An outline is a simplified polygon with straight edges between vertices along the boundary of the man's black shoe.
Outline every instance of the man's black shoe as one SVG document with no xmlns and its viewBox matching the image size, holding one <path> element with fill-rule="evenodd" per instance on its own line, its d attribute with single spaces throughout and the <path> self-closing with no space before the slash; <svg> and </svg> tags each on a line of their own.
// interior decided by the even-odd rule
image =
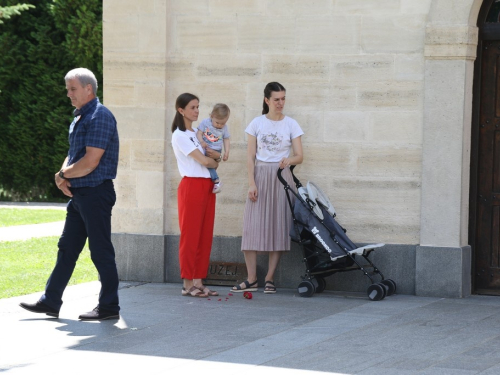
<svg viewBox="0 0 500 375">
<path fill-rule="evenodd" d="M 38 313 L 44 313 L 50 316 L 58 318 L 59 314 L 59 311 L 45 304 L 40 301 L 36 302 L 36 303 L 32 304 L 21 302 L 19 306 L 31 312 Z"/>
<path fill-rule="evenodd" d="M 88 321 L 94 320 L 94 321 L 98 320 L 119 319 L 120 317 L 119 313 L 111 311 L 100 309 L 98 306 L 91 311 L 80 315 L 78 319 Z"/>
</svg>

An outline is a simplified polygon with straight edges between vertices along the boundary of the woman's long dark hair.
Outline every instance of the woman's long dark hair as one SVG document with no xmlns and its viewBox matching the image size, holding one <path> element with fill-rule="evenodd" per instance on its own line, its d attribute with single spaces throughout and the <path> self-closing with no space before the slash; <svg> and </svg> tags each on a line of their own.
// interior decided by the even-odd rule
<svg viewBox="0 0 500 375">
<path fill-rule="evenodd" d="M 180 108 L 185 109 L 191 100 L 196 100 L 200 101 L 198 97 L 192 94 L 188 93 L 180 94 L 176 100 L 175 106 L 176 112 L 172 124 L 172 133 L 177 129 L 182 130 L 180 131 L 185 131 L 186 129 L 184 121 L 184 117 L 182 116 L 178 110 Z"/>
<path fill-rule="evenodd" d="M 270 100 L 272 92 L 279 92 L 283 91 L 287 92 L 283 85 L 277 82 L 271 82 L 266 85 L 266 86 L 264 90 L 264 97 Z M 264 98 L 263 105 L 263 109 L 262 114 L 267 114 L 269 111 L 269 107 Z"/>
</svg>

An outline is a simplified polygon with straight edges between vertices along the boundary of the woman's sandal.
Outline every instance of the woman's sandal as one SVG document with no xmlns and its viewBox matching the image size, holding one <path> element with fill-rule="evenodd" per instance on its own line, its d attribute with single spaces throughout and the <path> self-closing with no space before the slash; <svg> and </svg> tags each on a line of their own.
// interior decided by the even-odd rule
<svg viewBox="0 0 500 375">
<path fill-rule="evenodd" d="M 208 294 L 206 294 L 201 291 L 196 287 L 194 286 L 187 290 L 184 288 L 182 288 L 182 296 L 196 297 L 199 298 L 207 298 L 208 296 Z"/>
<path fill-rule="evenodd" d="M 209 289 L 209 288 L 205 286 L 206 287 L 197 287 L 198 289 L 209 296 L 219 296 L 219 293 L 217 291 L 213 291 Z"/>
<path fill-rule="evenodd" d="M 267 294 L 273 294 L 277 292 L 275 285 L 273 281 L 267 281 L 265 282 L 265 286 L 264 293 Z M 272 285 L 267 285 L 270 284 Z"/>
<path fill-rule="evenodd" d="M 234 286 L 231 290 L 233 292 L 240 293 L 238 292 L 253 291 L 257 291 L 258 289 L 258 284 L 257 279 L 255 282 L 251 283 L 249 283 L 247 279 L 243 282 L 245 285 L 245 287 L 243 288 L 239 285 Z"/>
</svg>

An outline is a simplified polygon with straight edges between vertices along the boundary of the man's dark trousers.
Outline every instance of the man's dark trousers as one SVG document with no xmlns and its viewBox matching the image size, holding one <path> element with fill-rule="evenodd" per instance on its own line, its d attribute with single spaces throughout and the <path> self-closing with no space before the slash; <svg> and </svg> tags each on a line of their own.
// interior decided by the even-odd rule
<svg viewBox="0 0 500 375">
<path fill-rule="evenodd" d="M 46 285 L 46 290 L 40 301 L 53 308 L 59 310 L 62 304 L 62 295 L 70 279 L 79 256 L 88 237 L 91 258 L 98 271 L 101 283 L 101 289 L 99 297 L 99 309 L 116 312 L 120 311 L 118 297 L 118 286 L 119 282 L 115 258 L 114 248 L 111 242 L 111 212 L 116 200 L 116 196 L 112 180 L 107 180 L 100 185 L 95 187 L 71 188 L 73 196 L 67 207 L 67 214 L 64 229 L 58 244 L 59 248 L 56 265 Z"/>
</svg>

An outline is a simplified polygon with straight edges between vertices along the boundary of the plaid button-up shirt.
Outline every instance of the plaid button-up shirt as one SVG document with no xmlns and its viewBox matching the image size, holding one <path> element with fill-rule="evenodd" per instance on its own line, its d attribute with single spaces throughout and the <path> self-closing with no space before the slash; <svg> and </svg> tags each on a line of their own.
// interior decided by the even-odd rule
<svg viewBox="0 0 500 375">
<path fill-rule="evenodd" d="M 86 152 L 86 147 L 94 147 L 106 150 L 105 151 L 96 169 L 86 176 L 70 179 L 71 186 L 75 188 L 84 187 L 94 187 L 99 185 L 106 180 L 115 178 L 117 173 L 119 149 L 119 141 L 116 120 L 112 113 L 95 98 L 74 113 L 75 117 L 70 126 L 69 133 L 69 138 L 68 165 L 73 164 L 82 158 Z"/>
</svg>

